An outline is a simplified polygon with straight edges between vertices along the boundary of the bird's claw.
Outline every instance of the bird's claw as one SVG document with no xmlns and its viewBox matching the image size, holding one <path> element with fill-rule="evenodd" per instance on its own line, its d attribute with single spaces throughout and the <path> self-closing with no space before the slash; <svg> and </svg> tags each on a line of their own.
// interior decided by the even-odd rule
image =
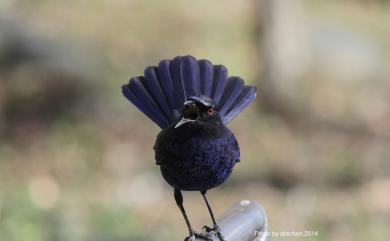
<svg viewBox="0 0 390 241">
<path fill-rule="evenodd" d="M 205 234 L 194 232 L 192 234 L 184 239 L 184 241 L 195 241 L 196 238 L 201 239 L 208 241 L 213 241 L 211 237 L 210 238 L 209 234 Z"/>
<path fill-rule="evenodd" d="M 207 232 L 207 233 L 215 235 L 222 241 L 226 241 L 225 240 L 222 235 L 221 232 L 221 230 L 219 226 L 218 225 L 214 225 L 214 227 L 212 227 L 212 228 L 206 225 L 201 228 Z"/>
<path fill-rule="evenodd" d="M 209 233 L 219 233 L 221 230 L 219 226 L 218 225 L 214 225 L 212 228 L 206 225 L 202 227 L 202 229 Z"/>
<path fill-rule="evenodd" d="M 195 241 L 195 235 L 193 234 L 189 236 L 184 239 L 184 241 Z"/>
<path fill-rule="evenodd" d="M 214 228 L 212 228 L 206 225 L 205 225 L 201 228 L 204 230 L 208 233 L 209 233 L 214 231 Z"/>
<path fill-rule="evenodd" d="M 212 241 L 212 239 L 209 234 L 196 233 L 196 232 L 194 233 L 196 238 L 198 238 L 203 239 L 207 241 Z"/>
</svg>

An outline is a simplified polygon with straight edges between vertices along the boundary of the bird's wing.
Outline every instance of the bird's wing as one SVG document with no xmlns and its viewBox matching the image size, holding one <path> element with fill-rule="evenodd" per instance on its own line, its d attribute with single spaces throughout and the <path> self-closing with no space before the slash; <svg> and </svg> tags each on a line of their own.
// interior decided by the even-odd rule
<svg viewBox="0 0 390 241">
<path fill-rule="evenodd" d="M 125 97 L 146 115 L 163 129 L 174 123 L 180 118 L 180 114 L 186 100 L 192 96 L 205 96 L 211 98 L 216 104 L 224 124 L 228 123 L 252 102 L 256 96 L 256 88 L 253 86 L 245 86 L 243 80 L 238 77 L 228 77 L 228 72 L 225 66 L 221 65 L 213 65 L 209 60 L 197 60 L 191 56 L 179 56 L 171 60 L 164 60 L 160 62 L 158 66 L 151 66 L 145 69 L 144 76 L 136 77 L 130 79 L 129 83 L 122 86 L 122 91 Z"/>
<path fill-rule="evenodd" d="M 177 157 L 179 150 L 179 148 L 172 143 L 177 143 L 171 138 L 175 137 L 168 132 L 173 130 L 168 128 L 161 131 L 157 136 L 156 141 L 153 147 L 155 151 L 155 157 L 156 165 L 160 165 L 165 164 L 177 158 Z"/>
</svg>

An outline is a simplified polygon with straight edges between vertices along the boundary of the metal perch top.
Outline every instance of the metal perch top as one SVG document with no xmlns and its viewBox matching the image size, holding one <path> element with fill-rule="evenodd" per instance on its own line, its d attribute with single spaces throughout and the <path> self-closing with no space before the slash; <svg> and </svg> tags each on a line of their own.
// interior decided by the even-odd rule
<svg viewBox="0 0 390 241">
<path fill-rule="evenodd" d="M 219 218 L 217 222 L 221 228 L 221 232 L 226 241 L 269 241 L 267 218 L 265 210 L 255 201 L 251 200 L 243 200 L 235 204 Z M 219 241 L 218 236 L 212 235 L 211 237 L 213 241 Z M 200 239 L 196 239 L 196 241 L 205 241 Z"/>
</svg>

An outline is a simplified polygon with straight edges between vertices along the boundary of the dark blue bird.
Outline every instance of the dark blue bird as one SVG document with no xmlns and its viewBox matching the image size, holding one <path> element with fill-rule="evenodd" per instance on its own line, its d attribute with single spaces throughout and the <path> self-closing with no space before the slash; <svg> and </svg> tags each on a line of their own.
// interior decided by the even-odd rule
<svg viewBox="0 0 390 241">
<path fill-rule="evenodd" d="M 235 164 L 240 161 L 240 150 L 236 139 L 226 125 L 252 102 L 256 96 L 256 86 L 245 86 L 243 80 L 238 77 L 228 77 L 228 71 L 224 65 L 213 65 L 209 60 L 197 60 L 191 56 L 179 57 L 169 60 L 163 60 L 156 66 L 147 67 L 144 72 L 144 76 L 131 78 L 128 84 L 122 86 L 123 95 L 153 121 L 163 129 L 158 135 L 154 146 L 156 163 L 160 167 L 163 178 L 174 188 L 175 200 L 183 215 L 189 230 L 189 235 L 186 240 L 197 238 L 211 239 L 209 236 L 202 235 L 194 231 L 191 226 L 183 206 L 183 198 L 180 190 L 191 191 L 200 191 L 205 201 L 214 226 L 204 228 L 210 233 L 215 232 L 222 241 L 223 239 L 206 196 L 207 191 L 225 182 L 230 175 Z"/>
</svg>

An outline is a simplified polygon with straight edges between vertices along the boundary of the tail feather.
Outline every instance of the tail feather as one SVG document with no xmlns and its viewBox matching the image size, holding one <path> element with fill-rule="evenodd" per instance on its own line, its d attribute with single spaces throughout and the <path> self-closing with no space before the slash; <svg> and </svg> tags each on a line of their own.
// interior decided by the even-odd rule
<svg viewBox="0 0 390 241">
<path fill-rule="evenodd" d="M 224 123 L 228 123 L 235 117 L 253 101 L 256 97 L 256 87 L 252 86 L 245 86 L 244 89 L 236 99 L 232 105 L 228 112 L 224 117 L 223 115 L 223 121 Z"/>
<path fill-rule="evenodd" d="M 144 77 L 135 77 L 130 80 L 128 85 L 123 85 L 122 87 L 123 93 L 127 98 L 130 101 L 140 110 L 144 113 L 151 119 L 155 122 L 162 128 L 163 128 L 169 124 L 168 119 L 164 116 L 143 85 L 140 80 L 140 79 Z"/>
<path fill-rule="evenodd" d="M 180 109 L 185 101 L 187 100 L 187 96 L 185 94 L 184 88 L 180 73 L 180 69 L 181 61 L 180 62 L 181 57 L 175 57 L 171 62 L 170 69 L 172 80 L 174 90 L 175 108 L 176 109 Z"/>
<path fill-rule="evenodd" d="M 242 79 L 238 77 L 229 77 L 221 100 L 219 104 L 219 112 L 221 116 L 224 116 L 237 98 L 244 88 L 244 83 Z"/>
<path fill-rule="evenodd" d="M 166 98 L 163 93 L 163 91 L 160 85 L 157 70 L 158 72 L 158 68 L 150 66 L 146 68 L 144 72 L 145 78 L 140 79 L 142 80 L 140 81 L 144 83 L 144 85 L 153 98 L 153 99 L 162 111 L 167 119 L 170 121 L 174 121 L 173 116 L 171 110 L 168 105 Z"/>
<path fill-rule="evenodd" d="M 217 103 L 219 103 L 223 93 L 227 78 L 228 74 L 228 72 L 225 66 L 221 65 L 218 65 L 214 66 L 214 73 L 213 86 L 213 90 L 211 98 Z"/>
<path fill-rule="evenodd" d="M 164 95 L 166 98 L 168 102 L 170 108 L 172 111 L 175 107 L 174 91 L 170 70 L 170 61 L 168 60 L 164 60 L 159 63 L 158 68 L 158 77 L 160 85 L 162 88 Z"/>
<path fill-rule="evenodd" d="M 200 60 L 199 62 L 200 72 L 201 90 L 201 94 L 207 96 L 207 97 L 211 97 L 212 93 L 213 79 L 214 70 L 213 66 L 211 62 L 207 60 Z"/>
<path fill-rule="evenodd" d="M 175 122 L 180 118 L 182 109 L 185 101 L 190 97 L 196 97 L 205 96 L 212 99 L 218 109 L 224 124 L 228 123 L 252 102 L 256 96 L 256 87 L 250 86 L 245 86 L 243 80 L 238 77 L 228 77 L 228 72 L 225 66 L 221 65 L 214 65 L 208 60 L 197 60 L 191 56 L 179 56 L 171 60 L 164 60 L 159 63 L 157 67 L 153 66 L 146 68 L 144 73 L 145 77 L 137 77 L 130 79 L 129 84 L 122 86 L 122 92 L 127 98 L 132 103 L 146 115 L 163 129 Z"/>
<path fill-rule="evenodd" d="M 185 88 L 186 94 L 187 97 L 192 96 L 199 96 L 200 94 L 200 76 L 199 65 L 197 61 L 194 57 L 190 56 L 189 56 L 185 58 L 181 58 L 181 77 Z"/>
</svg>

